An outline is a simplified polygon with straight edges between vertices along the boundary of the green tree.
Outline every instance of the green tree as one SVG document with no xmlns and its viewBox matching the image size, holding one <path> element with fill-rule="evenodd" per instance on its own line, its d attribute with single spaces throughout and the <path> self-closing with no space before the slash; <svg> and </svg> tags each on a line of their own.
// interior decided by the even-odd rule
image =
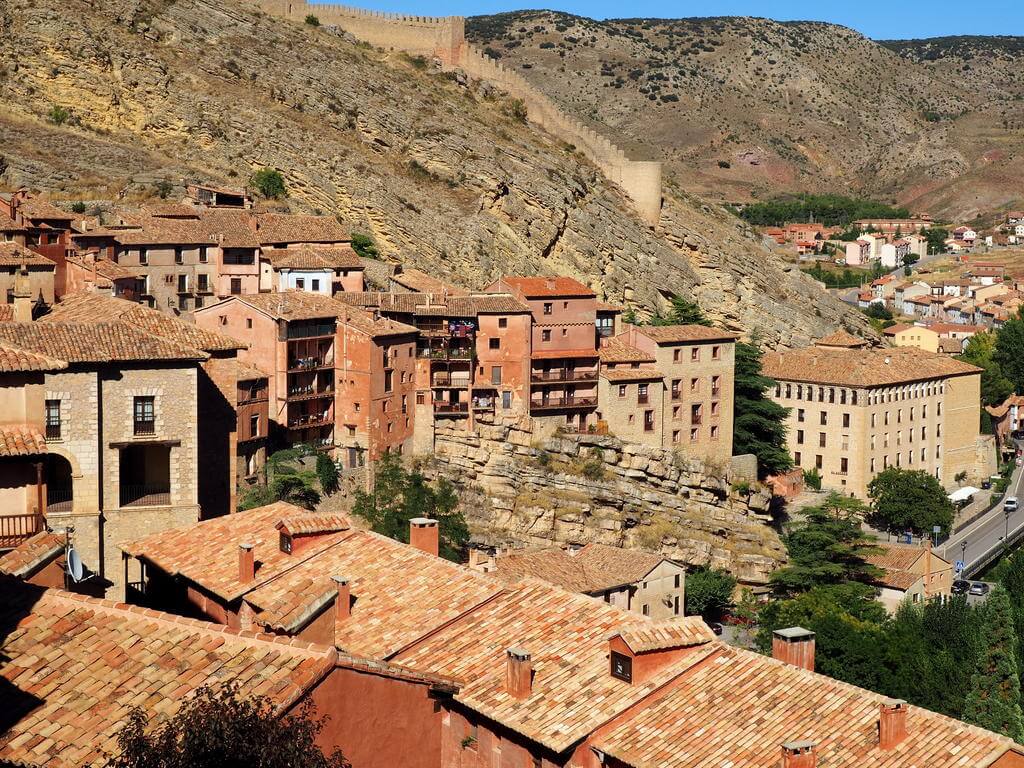
<svg viewBox="0 0 1024 768">
<path fill-rule="evenodd" d="M 339 480 L 337 466 L 333 460 L 324 453 L 318 452 L 316 456 L 316 472 L 321 487 L 321 491 L 326 494 L 331 494 L 337 491 Z"/>
<path fill-rule="evenodd" d="M 821 586 L 870 581 L 881 573 L 867 562 L 867 557 L 878 551 L 871 539 L 862 531 L 858 514 L 840 514 L 838 507 L 821 505 L 805 508 L 803 520 L 790 526 L 782 538 L 789 556 L 788 564 L 771 574 L 771 583 L 776 592 L 786 595 L 795 595 Z"/>
<path fill-rule="evenodd" d="M 725 570 L 702 567 L 688 571 L 685 578 L 685 615 L 700 615 L 706 618 L 716 618 L 719 613 L 730 605 L 737 582 L 736 578 Z"/>
<path fill-rule="evenodd" d="M 362 258 L 379 259 L 379 252 L 372 237 L 363 233 L 351 232 L 351 245 L 356 254 Z"/>
<path fill-rule="evenodd" d="M 1024 312 L 1018 310 L 1017 314 L 1005 322 L 996 334 L 995 349 L 992 357 L 993 361 L 999 365 L 1002 373 L 1012 386 L 1017 394 L 1024 394 Z"/>
<path fill-rule="evenodd" d="M 298 475 L 286 474 L 275 478 L 270 485 L 270 494 L 274 500 L 287 502 L 311 510 L 315 509 L 320 500 L 320 493 L 310 486 L 306 479 Z"/>
<path fill-rule="evenodd" d="M 786 447 L 786 430 L 785 423 L 789 410 L 772 401 L 767 395 L 776 382 L 762 374 L 762 353 L 756 343 L 737 342 L 735 352 L 734 385 L 734 424 L 733 451 L 735 455 L 752 454 L 757 457 L 759 473 L 761 477 L 786 471 L 792 467 L 792 460 Z"/>
<path fill-rule="evenodd" d="M 657 314 L 651 321 L 651 325 L 694 325 L 711 326 L 711 322 L 707 318 L 698 304 L 677 295 L 673 295 L 670 301 L 670 308 L 668 314 L 664 316 Z"/>
<path fill-rule="evenodd" d="M 287 193 L 283 176 L 280 171 L 272 168 L 264 168 L 255 172 L 250 179 L 251 185 L 264 197 L 270 199 L 278 199 L 286 197 Z"/>
<path fill-rule="evenodd" d="M 927 242 L 927 250 L 929 254 L 939 254 L 945 252 L 945 242 L 949 237 L 949 231 L 943 228 L 932 227 L 927 229 L 923 230 L 922 234 L 925 238 Z"/>
<path fill-rule="evenodd" d="M 315 27 L 319 27 L 321 23 L 319 19 L 316 15 L 312 14 L 307 14 L 305 18 L 305 24 Z"/>
<path fill-rule="evenodd" d="M 67 122 L 71 116 L 70 110 L 60 105 L 53 105 L 50 110 L 47 116 L 49 121 L 54 124 L 60 126 Z"/>
<path fill-rule="evenodd" d="M 954 507 L 938 480 L 928 472 L 921 470 L 909 470 L 891 466 L 877 475 L 869 484 L 868 493 L 873 502 L 867 520 L 873 527 L 892 532 L 912 531 L 919 535 L 931 535 L 934 526 L 939 526 L 943 532 L 948 532 L 954 517 Z"/>
<path fill-rule="evenodd" d="M 822 478 L 818 469 L 815 467 L 803 471 L 803 477 L 806 487 L 811 489 L 820 491 L 822 486 Z"/>
<path fill-rule="evenodd" d="M 968 722 L 1002 734 L 1018 742 L 1024 739 L 1024 721 L 1021 710 L 1021 694 L 1017 660 L 1017 639 L 1012 618 L 1012 608 L 1008 591 L 998 586 L 988 598 L 984 615 L 982 635 L 986 643 L 979 657 L 966 698 L 963 717 Z"/>
<path fill-rule="evenodd" d="M 458 509 L 459 499 L 454 487 L 449 481 L 442 479 L 432 486 L 420 472 L 405 470 L 396 454 L 386 454 L 376 465 L 374 490 L 369 493 L 357 490 L 352 512 L 365 519 L 376 532 L 398 541 L 409 542 L 409 521 L 414 518 L 423 517 L 437 520 L 439 531 L 439 554 L 458 563 L 468 543 L 469 537 L 468 527 L 462 514 Z"/>
<path fill-rule="evenodd" d="M 134 710 L 118 734 L 118 754 L 107 764 L 111 768 L 228 768 L 232 766 L 258 766 L 262 768 L 348 768 L 349 764 L 338 749 L 325 756 L 315 742 L 326 721 L 314 717 L 309 704 L 283 717 L 278 713 L 274 702 L 264 697 L 242 697 L 236 685 L 227 685 L 216 689 L 203 687 L 193 697 L 185 699 L 177 713 L 153 725 L 141 709 Z"/>
<path fill-rule="evenodd" d="M 872 319 L 887 321 L 893 320 L 893 313 L 880 302 L 873 302 L 862 311 L 866 316 Z"/>
<path fill-rule="evenodd" d="M 981 394 L 982 404 L 993 406 L 1001 403 L 1015 390 L 1013 385 L 1004 375 L 1000 364 L 996 359 L 997 338 L 995 333 L 986 331 L 976 334 L 970 338 L 963 352 L 957 359 L 981 368 Z"/>
<path fill-rule="evenodd" d="M 1014 625 L 1018 641 L 1017 656 L 1018 660 L 1024 658 L 1024 550 L 1016 549 L 1005 561 L 1005 566 L 999 580 L 1001 585 L 1006 591 L 1010 599 Z"/>
</svg>

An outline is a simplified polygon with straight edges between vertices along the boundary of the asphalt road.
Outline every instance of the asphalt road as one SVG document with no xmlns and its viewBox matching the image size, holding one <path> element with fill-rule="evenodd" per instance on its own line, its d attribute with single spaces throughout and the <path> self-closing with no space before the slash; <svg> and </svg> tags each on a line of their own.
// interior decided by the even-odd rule
<svg viewBox="0 0 1024 768">
<path fill-rule="evenodd" d="M 1024 529 L 1024 505 L 1007 518 L 1000 503 L 995 506 L 986 517 L 974 523 L 964 530 L 953 535 L 938 551 L 941 556 L 952 562 L 962 559 L 968 568 L 992 550 L 1000 547 L 1008 532 L 1012 539 L 1015 532 Z M 1024 467 L 1017 467 L 1014 472 L 1006 496 L 1015 496 L 1024 502 Z"/>
</svg>

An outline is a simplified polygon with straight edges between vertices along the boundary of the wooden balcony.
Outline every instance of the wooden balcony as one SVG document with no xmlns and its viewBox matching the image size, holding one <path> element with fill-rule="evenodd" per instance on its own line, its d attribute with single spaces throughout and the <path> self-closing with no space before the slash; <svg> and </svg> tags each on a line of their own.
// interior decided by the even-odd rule
<svg viewBox="0 0 1024 768">
<path fill-rule="evenodd" d="M 542 371 L 531 371 L 531 382 L 536 383 L 552 383 L 596 381 L 598 377 L 598 371 L 590 369 L 558 369 L 560 370 Z"/>
<path fill-rule="evenodd" d="M 468 414 L 469 408 L 469 404 L 465 402 L 454 403 L 446 401 L 434 401 L 433 404 L 435 415 L 442 416 L 459 416 Z"/>
<path fill-rule="evenodd" d="M 597 406 L 597 398 L 592 396 L 587 397 L 579 396 L 571 396 L 567 397 L 553 397 L 541 400 L 531 400 L 530 407 L 532 411 L 545 411 L 552 410 L 592 408 Z"/>
<path fill-rule="evenodd" d="M 0 550 L 11 549 L 18 546 L 29 538 L 45 528 L 45 521 L 42 515 L 35 513 L 25 513 L 23 514 L 12 514 L 0 515 Z"/>
</svg>

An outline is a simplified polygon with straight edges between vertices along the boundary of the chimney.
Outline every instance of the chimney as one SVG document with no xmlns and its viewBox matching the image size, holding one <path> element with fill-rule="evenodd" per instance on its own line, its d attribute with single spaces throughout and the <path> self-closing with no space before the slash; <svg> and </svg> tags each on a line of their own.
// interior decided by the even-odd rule
<svg viewBox="0 0 1024 768">
<path fill-rule="evenodd" d="M 891 750 L 904 740 L 907 734 L 907 703 L 903 700 L 886 698 L 880 705 L 879 730 L 879 747 L 884 750 Z"/>
<path fill-rule="evenodd" d="M 351 614 L 351 594 L 349 581 L 346 577 L 340 576 L 333 576 L 332 579 L 336 584 L 338 593 L 336 601 L 336 619 L 347 619 Z"/>
<path fill-rule="evenodd" d="M 782 768 L 816 768 L 817 760 L 814 743 L 809 741 L 793 741 L 782 744 Z"/>
<path fill-rule="evenodd" d="M 439 551 L 439 542 L 438 521 L 427 518 L 412 518 L 410 522 L 410 528 L 409 541 L 410 545 L 427 553 L 438 557 Z"/>
<path fill-rule="evenodd" d="M 32 322 L 32 308 L 31 287 L 28 268 L 26 263 L 22 262 L 15 275 L 13 291 L 13 310 L 14 320 L 18 322 Z"/>
<path fill-rule="evenodd" d="M 815 633 L 800 627 L 792 627 L 773 631 L 773 658 L 791 665 L 810 671 L 814 671 L 815 639 Z"/>
<path fill-rule="evenodd" d="M 254 543 L 250 542 L 242 542 L 239 546 L 239 550 L 238 554 L 239 560 L 239 581 L 244 583 L 253 581 L 255 577 Z"/>
<path fill-rule="evenodd" d="M 527 651 L 516 648 L 509 648 L 506 652 L 507 656 L 506 679 L 506 689 L 510 695 L 517 699 L 527 698 L 532 693 L 532 682 L 533 668 L 531 654 Z"/>
</svg>

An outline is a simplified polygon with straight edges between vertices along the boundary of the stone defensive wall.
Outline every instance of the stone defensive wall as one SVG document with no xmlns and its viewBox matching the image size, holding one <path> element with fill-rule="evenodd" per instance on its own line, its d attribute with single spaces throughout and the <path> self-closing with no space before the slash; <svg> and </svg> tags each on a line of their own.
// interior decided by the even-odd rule
<svg viewBox="0 0 1024 768">
<path fill-rule="evenodd" d="M 643 219 L 652 226 L 659 222 L 662 202 L 662 171 L 660 162 L 631 160 L 609 140 L 565 113 L 556 103 L 525 79 L 466 42 L 464 17 L 430 17 L 378 12 L 341 5 L 308 3 L 301 0 L 257 0 L 257 4 L 264 12 L 302 22 L 312 13 L 321 23 L 340 27 L 354 36 L 376 47 L 403 51 L 409 54 L 439 58 L 446 68 L 461 68 L 473 77 L 491 82 L 524 103 L 530 121 L 580 151 L 628 196 Z"/>
</svg>

